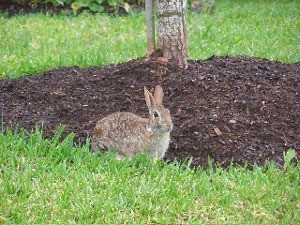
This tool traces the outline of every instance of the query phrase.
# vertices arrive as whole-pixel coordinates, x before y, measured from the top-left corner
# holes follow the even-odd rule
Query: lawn
[[[24,132],[9,132],[5,136],[0,134],[1,148],[0,212],[0,221],[10,223],[76,223],[145,224],[154,223],[171,224],[222,224],[226,223],[235,224],[299,224],[300,189],[300,166],[295,167],[288,163],[285,171],[271,164],[263,168],[257,167],[250,171],[241,167],[224,169],[218,168],[205,170],[200,168],[192,170],[188,168],[189,160],[184,165],[173,162],[168,164],[160,161],[154,162],[142,156],[130,161],[116,161],[112,155],[100,156],[89,153],[88,145],[74,147],[72,133],[63,142],[58,142],[59,134],[51,140],[44,140],[40,132],[34,132],[29,135]]]
[[[145,17],[143,13],[137,13],[124,17],[114,17],[101,14],[97,15],[84,14],[74,17],[60,15],[46,16],[41,14],[17,16],[10,18],[0,15],[0,77],[17,77],[25,75],[33,75],[57,67],[78,65],[82,67],[99,66],[126,61],[144,56],[146,52],[146,40]],[[188,34],[190,59],[204,59],[214,55],[248,55],[290,63],[300,61],[299,51],[300,47],[300,21],[299,17],[300,5],[295,1],[250,1],[244,2],[228,1],[217,1],[213,14],[206,14],[200,15],[193,13],[188,14]]]
[[[183,165],[176,162],[153,161],[142,155],[134,160],[116,161],[113,155],[98,156],[89,152],[89,143],[79,146],[73,146],[73,134],[59,142],[60,132],[51,139],[43,139],[41,131],[5,131],[1,128],[0,138],[0,223],[51,223],[55,224],[74,223],[147,224],[151,223],[174,224],[300,224],[300,166],[291,164],[286,156],[285,168],[269,163],[263,168],[254,165],[253,169],[249,170],[244,167],[230,167],[226,169],[213,165],[208,169],[189,167],[190,163],[189,158]],[[145,55],[146,48],[145,37],[145,19],[143,14],[138,13],[124,17],[113,17],[105,15],[82,14],[77,17],[40,15],[42,14],[17,16],[10,18],[0,14],[0,77],[4,78],[31,75],[57,67],[78,65],[82,67],[105,65],[125,61]],[[191,59],[203,59],[213,55],[239,55],[243,54],[291,63],[300,61],[300,22],[299,15],[300,7],[297,1],[246,1],[216,1],[216,7],[212,15],[188,14],[189,32],[189,50]]]

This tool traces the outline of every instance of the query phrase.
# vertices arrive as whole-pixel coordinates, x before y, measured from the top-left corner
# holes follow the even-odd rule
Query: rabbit
[[[139,154],[144,153],[150,157],[155,159],[159,159],[163,158],[169,146],[170,138],[170,133],[173,129],[173,125],[169,110],[165,108],[162,103],[164,94],[161,85],[156,85],[154,93],[154,97],[144,86],[144,94],[146,103],[149,110],[149,118],[143,118],[129,112],[116,112],[105,117],[99,120],[96,124],[93,135],[91,139],[91,148],[93,152],[111,149],[117,150],[116,159],[133,158]]]

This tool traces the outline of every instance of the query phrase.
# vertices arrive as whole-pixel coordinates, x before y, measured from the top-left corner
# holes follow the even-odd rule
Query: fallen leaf
[[[217,127],[214,127],[215,134],[216,133],[218,136],[222,135],[222,131]]]

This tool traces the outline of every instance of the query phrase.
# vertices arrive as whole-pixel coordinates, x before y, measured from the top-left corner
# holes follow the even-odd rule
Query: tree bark
[[[169,60],[169,62],[175,63],[178,67],[183,69],[187,68],[187,54],[188,56],[187,47],[187,39],[186,16],[186,0],[157,0],[158,22],[158,47],[163,51],[163,56]]]
[[[154,52],[155,48],[155,32],[154,13],[154,0],[145,0],[145,5],[146,21],[147,39],[147,55],[149,56]]]

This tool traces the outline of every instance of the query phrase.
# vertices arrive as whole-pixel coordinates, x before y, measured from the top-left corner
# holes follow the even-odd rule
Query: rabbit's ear
[[[162,87],[159,85],[158,84],[155,88],[154,97],[155,103],[161,105],[162,105],[163,97],[164,95]]]
[[[154,104],[155,106],[155,101],[153,95],[145,88],[147,87],[144,87],[144,91],[145,99],[147,105],[149,109],[153,108]]]

